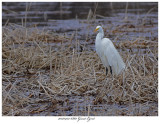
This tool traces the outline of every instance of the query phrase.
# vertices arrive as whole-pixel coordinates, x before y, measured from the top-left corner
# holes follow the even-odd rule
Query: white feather
[[[97,26],[97,28],[96,28],[99,32],[96,37],[96,44],[95,42],[96,51],[102,62],[105,67],[109,68],[109,66],[111,66],[113,74],[117,74],[116,75],[120,74],[123,69],[125,68],[125,64],[122,59],[118,52],[114,46],[111,40],[107,38],[103,38],[104,35],[103,30],[101,26]]]

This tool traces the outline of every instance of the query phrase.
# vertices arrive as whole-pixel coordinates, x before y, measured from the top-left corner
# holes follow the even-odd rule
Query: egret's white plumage
[[[104,33],[102,28],[101,26],[97,26],[95,30],[96,31],[98,31],[99,32],[96,37],[95,48],[96,46],[96,51],[102,62],[104,66],[108,69],[110,65],[110,69],[112,70],[113,74],[117,75],[120,74],[125,67],[125,64],[122,59],[118,52],[114,46],[111,40],[107,38],[102,38],[104,37]]]

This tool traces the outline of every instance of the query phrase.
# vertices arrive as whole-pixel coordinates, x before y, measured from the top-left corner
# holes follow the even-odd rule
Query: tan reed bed
[[[11,23],[10,26],[3,27],[2,32],[3,41],[2,42],[2,95],[3,115],[11,116],[20,115],[67,115],[67,112],[72,112],[68,115],[97,115],[153,115],[158,115],[158,109],[157,105],[158,99],[158,47],[157,43],[143,39],[137,39],[134,41],[126,41],[115,44],[117,48],[123,49],[120,52],[126,64],[126,68],[125,72],[117,77],[112,77],[111,75],[105,76],[105,70],[100,60],[95,52],[86,50],[81,51],[77,50],[81,43],[74,41],[69,37],[67,38],[50,32],[46,32],[42,30],[25,28]],[[124,105],[129,106],[125,110],[120,108],[108,107],[105,105]],[[47,43],[56,42],[61,42],[60,46],[55,44],[53,48]],[[145,48],[145,53],[141,53],[141,48]],[[81,103],[83,105],[83,111],[79,109]],[[95,111],[94,107],[99,105],[99,109]],[[72,99],[79,99],[75,102],[70,100]],[[135,47],[139,50],[134,51]]]

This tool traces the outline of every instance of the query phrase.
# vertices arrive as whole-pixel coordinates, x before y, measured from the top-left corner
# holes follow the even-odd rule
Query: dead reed
[[[104,110],[103,107],[99,110],[93,111],[93,107],[99,105],[115,104],[122,105],[129,105],[128,110],[106,109],[109,110],[102,115],[105,115],[147,115],[147,113],[147,112],[142,111],[143,107],[148,105],[149,110],[157,110],[157,105],[153,106],[148,103],[158,103],[158,44],[149,40],[141,39],[137,39],[134,41],[127,41],[115,44],[117,48],[123,49],[120,52],[126,64],[126,68],[125,72],[117,77],[113,77],[110,75],[106,78],[103,65],[101,64],[100,60],[95,52],[86,50],[80,51],[77,48],[77,43],[71,42],[71,38],[67,38],[50,32],[46,32],[42,30],[25,28],[15,24],[11,24],[2,28],[2,65],[3,63],[2,72],[2,90],[3,94],[2,98],[3,112],[2,110],[3,115],[11,116],[20,115],[66,115],[66,111],[72,111],[70,115],[101,115]],[[80,102],[82,98],[86,98],[84,106],[84,112],[79,113],[79,102],[74,103],[71,99],[79,99]],[[133,105],[139,104],[138,110],[133,110]],[[55,42],[60,42],[60,46],[55,44],[51,46],[50,43]],[[148,115],[156,115],[158,112],[148,113]],[[145,52],[141,50],[142,48],[146,51]],[[136,47],[138,51],[134,51]],[[90,103],[86,101],[91,101]]]

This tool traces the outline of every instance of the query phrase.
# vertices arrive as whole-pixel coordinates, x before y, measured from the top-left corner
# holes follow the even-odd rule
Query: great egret
[[[116,75],[120,74],[125,68],[125,64],[122,59],[118,52],[114,46],[111,40],[107,38],[102,38],[104,37],[104,33],[102,28],[101,26],[97,26],[95,30],[95,32],[97,31],[99,32],[96,37],[95,48],[96,46],[96,51],[101,60],[103,64],[106,68],[106,76],[108,73],[108,68],[109,68],[112,75],[112,72],[114,76],[114,74]]]

